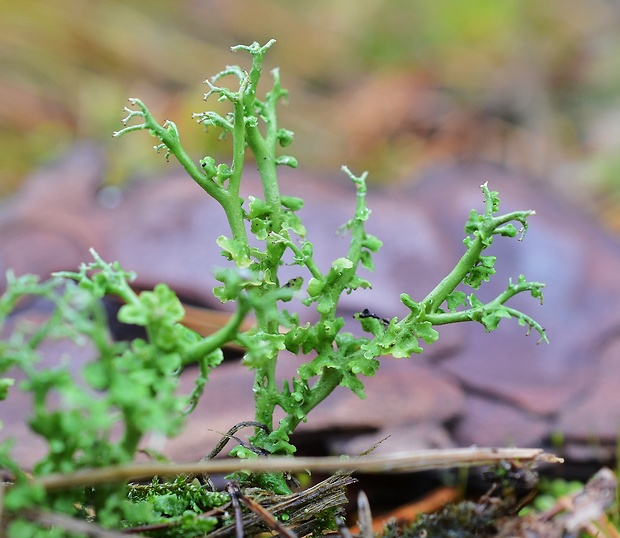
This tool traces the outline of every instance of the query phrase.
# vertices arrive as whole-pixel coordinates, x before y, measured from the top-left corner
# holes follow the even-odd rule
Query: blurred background
[[[620,195],[620,3],[615,0],[479,0],[475,2],[411,0],[287,0],[148,0],[53,0],[0,1],[0,196],[13,192],[30,170],[70,148],[78,140],[94,140],[106,148],[110,165],[105,181],[118,184],[128,177],[155,174],[172,166],[153,155],[151,142],[141,135],[115,140],[110,134],[118,129],[128,97],[141,97],[159,119],[170,118],[178,124],[188,151],[198,159],[208,153],[227,159],[227,142],[218,141],[216,131],[205,136],[190,114],[222,106],[215,101],[204,104],[202,82],[229,64],[249,65],[246,55],[229,51],[232,45],[278,39],[266,58],[265,71],[280,66],[283,86],[290,90],[290,100],[281,113],[280,125],[296,132],[296,140],[290,151],[308,171],[335,173],[345,163],[355,170],[369,169],[374,182],[414,181],[418,171],[439,161],[484,159],[514,167],[559,187],[566,196],[586,203],[611,229],[620,232],[620,219],[615,217]]]

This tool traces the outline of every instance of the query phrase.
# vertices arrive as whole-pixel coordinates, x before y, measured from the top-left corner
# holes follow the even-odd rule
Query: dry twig
[[[49,490],[89,485],[120,482],[151,478],[155,476],[195,475],[204,473],[213,474],[221,474],[241,471],[260,472],[280,471],[301,472],[308,470],[319,472],[334,472],[340,470],[349,470],[367,473],[410,472],[456,467],[486,466],[505,460],[519,460],[524,462],[545,463],[562,463],[562,459],[538,449],[500,448],[465,448],[459,449],[413,451],[384,456],[369,455],[358,459],[345,459],[338,457],[300,457],[292,458],[275,456],[253,460],[222,459],[197,463],[173,464],[150,463],[114,466],[103,468],[85,469],[68,474],[52,474],[35,479],[34,482]]]

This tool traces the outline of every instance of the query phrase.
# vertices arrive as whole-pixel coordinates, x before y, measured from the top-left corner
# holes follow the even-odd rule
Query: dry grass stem
[[[318,472],[334,472],[340,470],[350,470],[367,473],[404,472],[411,472],[456,467],[466,467],[490,465],[502,460],[518,460],[524,462],[528,461],[536,463],[563,463],[562,459],[538,449],[502,448],[473,448],[426,450],[405,452],[382,456],[365,456],[361,458],[345,459],[338,457],[274,457],[251,460],[223,459],[196,463],[173,463],[169,464],[153,463],[114,466],[103,468],[85,469],[68,474],[52,474],[37,478],[36,482],[49,490],[79,486],[147,479],[156,476],[174,476],[184,474],[223,474],[244,470],[252,472],[286,471],[293,472],[301,472],[308,470]]]

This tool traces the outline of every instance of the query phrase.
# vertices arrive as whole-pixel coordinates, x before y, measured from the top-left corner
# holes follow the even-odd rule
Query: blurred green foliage
[[[132,138],[126,144],[115,144],[109,134],[118,128],[117,112],[128,96],[142,95],[159,118],[174,117],[186,136],[186,149],[193,155],[228,153],[229,147],[193,124],[191,114],[202,106],[195,84],[230,60],[228,46],[276,38],[279,43],[265,68],[281,67],[295,102],[281,117],[297,134],[295,151],[304,166],[332,170],[345,163],[356,168],[389,170],[379,180],[406,178],[422,164],[436,159],[481,157],[521,167],[534,174],[617,185],[619,130],[609,118],[618,117],[620,108],[620,5],[602,0],[502,0],[428,2],[424,0],[316,0],[312,2],[265,0],[196,2],[109,0],[105,2],[24,0],[17,2],[0,0],[0,194],[10,192],[30,169],[80,139],[92,139],[109,148],[110,169],[104,172],[106,180],[117,183],[134,174],[147,175],[167,166],[149,155],[149,149]]]

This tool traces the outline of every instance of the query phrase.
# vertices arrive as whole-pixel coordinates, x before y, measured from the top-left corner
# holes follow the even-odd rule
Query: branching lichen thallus
[[[402,319],[383,320],[371,315],[356,316],[369,337],[358,337],[343,331],[344,319],[337,314],[341,295],[371,284],[357,275],[358,267],[373,269],[371,255],[378,251],[382,243],[364,230],[370,212],[366,204],[366,174],[358,176],[342,168],[357,188],[357,202],[354,217],[345,224],[351,235],[349,250],[334,261],[327,272],[322,272],[313,259],[314,246],[306,237],[306,231],[296,212],[303,206],[303,199],[281,195],[277,175],[278,165],[297,167],[295,158],[278,153],[292,142],[293,132],[278,127],[276,107],[288,93],[281,85],[278,69],[272,70],[273,86],[262,101],[256,95],[266,51],[274,44],[273,40],[264,45],[236,46],[232,50],[249,52],[253,61],[249,71],[232,65],[205,83],[210,87],[205,99],[214,96],[231,104],[233,110],[224,116],[212,111],[193,115],[200,124],[220,129],[232,139],[232,161],[230,165],[206,156],[197,165],[183,149],[176,125],[169,120],[160,125],[140,99],[130,99],[132,107],[115,136],[145,129],[160,141],[156,148],[176,157],[191,178],[223,207],[232,235],[218,237],[217,243],[233,266],[215,274],[222,284],[213,291],[222,302],[236,301],[243,312],[254,311],[255,328],[239,333],[239,324],[233,325],[213,345],[232,340],[246,348],[243,363],[254,371],[255,420],[267,426],[268,432],[257,428],[251,442],[268,453],[292,454],[295,450],[288,439],[299,423],[339,385],[347,387],[360,397],[365,397],[362,377],[376,374],[381,356],[406,357],[422,352],[421,341],[431,344],[439,337],[435,326],[466,321],[480,322],[487,331],[495,330],[502,318],[514,318],[547,341],[543,328],[531,317],[506,305],[510,298],[525,291],[542,301],[542,283],[528,281],[521,275],[492,301],[483,303],[474,295],[456,289],[461,283],[476,290],[495,273],[493,256],[482,255],[497,236],[524,236],[531,210],[498,215],[499,196],[485,185],[481,186],[485,199],[484,213],[472,212],[466,226],[465,253],[447,276],[419,303],[403,292],[400,299],[410,312]],[[251,152],[260,174],[264,198],[241,199],[239,194],[247,148]],[[277,360],[283,350],[309,357],[294,378],[280,384],[276,378]],[[297,316],[283,309],[282,304],[294,299],[318,312],[318,321],[301,325]],[[302,273],[298,278],[281,283],[279,271],[288,250]],[[227,75],[238,79],[236,91],[219,85]],[[252,452],[240,446],[232,451],[241,457],[253,457]],[[261,246],[256,247],[248,240],[246,224]],[[276,409],[284,417],[274,424]],[[141,123],[129,124],[136,117]]]

